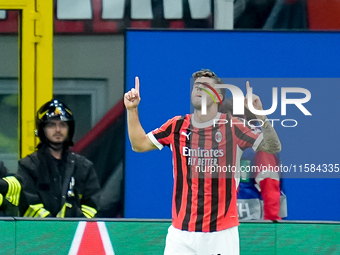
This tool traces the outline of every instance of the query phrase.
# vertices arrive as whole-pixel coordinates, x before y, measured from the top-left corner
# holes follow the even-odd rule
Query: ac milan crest
[[[216,142],[220,143],[222,140],[222,133],[218,130],[215,134],[215,138]]]

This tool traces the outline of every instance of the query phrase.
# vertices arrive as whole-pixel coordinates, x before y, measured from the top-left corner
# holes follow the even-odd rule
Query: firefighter
[[[98,210],[100,186],[92,162],[82,156],[72,152],[69,147],[73,145],[72,140],[75,128],[75,123],[73,115],[70,109],[63,103],[58,100],[53,99],[42,106],[37,113],[36,118],[36,134],[40,140],[37,151],[20,160],[17,174],[22,184],[22,193],[19,207],[21,215],[25,217],[43,218],[48,217],[81,217],[94,218]]]

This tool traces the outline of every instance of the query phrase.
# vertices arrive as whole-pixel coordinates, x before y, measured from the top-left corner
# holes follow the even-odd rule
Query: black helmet
[[[43,130],[46,124],[49,120],[59,120],[67,122],[69,127],[68,136],[65,146],[72,146],[73,144],[72,139],[74,134],[75,122],[72,113],[68,107],[63,103],[56,99],[52,99],[52,100],[44,104],[38,111],[36,117],[36,134],[39,138],[41,143],[45,143],[48,142],[45,136],[44,130]]]

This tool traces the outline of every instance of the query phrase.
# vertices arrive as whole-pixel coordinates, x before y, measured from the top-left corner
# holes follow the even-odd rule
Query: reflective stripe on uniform
[[[88,218],[93,218],[97,212],[97,210],[92,207],[84,205],[81,205],[81,209],[84,215]]]
[[[43,209],[43,204],[38,204],[34,205],[30,205],[28,209],[26,211],[24,215],[24,217],[44,218],[48,216],[51,213],[44,208]]]
[[[60,218],[64,218],[65,217],[66,207],[66,203],[65,203],[62,208],[58,213],[56,217]]]
[[[0,194],[0,207],[2,205],[3,201],[3,196],[4,195]]]
[[[19,202],[20,195],[21,189],[21,185],[19,181],[13,176],[9,176],[2,179],[8,183],[8,190],[5,198],[11,203],[16,206],[18,206]]]

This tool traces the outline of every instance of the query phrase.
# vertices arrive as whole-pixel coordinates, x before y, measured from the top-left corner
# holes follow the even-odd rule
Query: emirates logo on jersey
[[[223,157],[224,155],[223,149],[203,149],[199,147],[196,149],[192,149],[188,147],[183,147],[182,150],[182,154],[183,156],[196,157]]]
[[[216,142],[220,143],[221,142],[223,137],[222,138],[222,133],[218,130],[215,134],[215,138]]]

